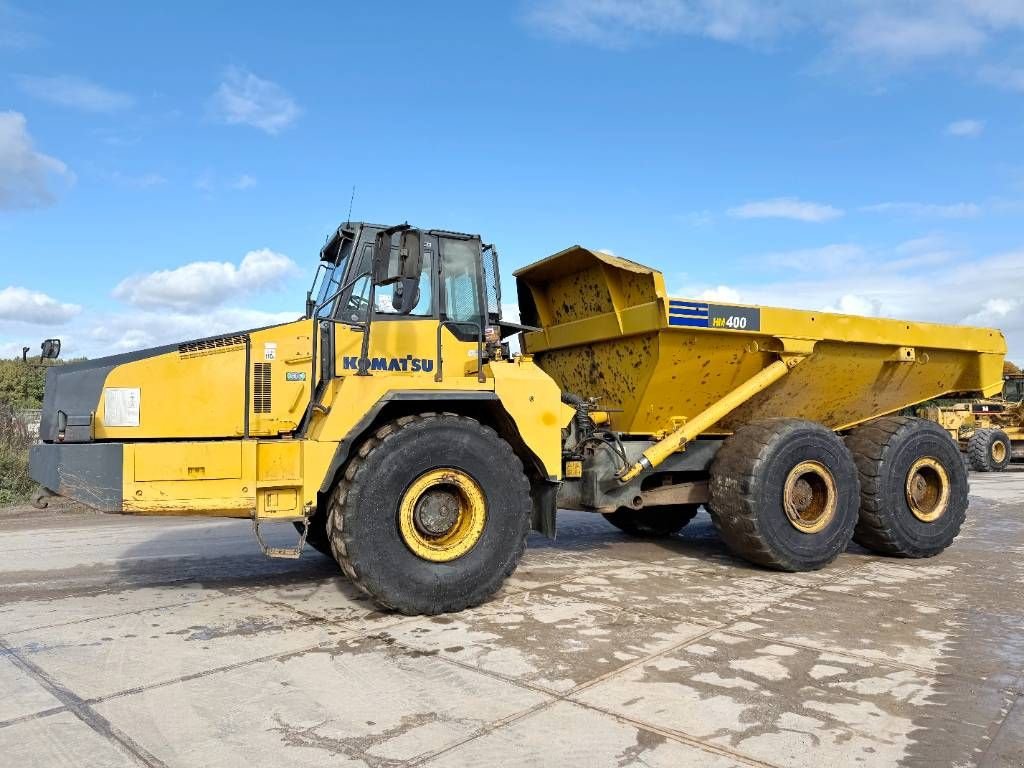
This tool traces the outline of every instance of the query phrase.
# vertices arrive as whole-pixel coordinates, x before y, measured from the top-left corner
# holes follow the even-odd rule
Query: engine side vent
[[[179,344],[178,348],[179,354],[183,357],[191,357],[227,351],[237,348],[245,344],[247,336],[243,334],[232,335]]]
[[[272,364],[256,362],[254,366],[253,377],[253,407],[254,413],[261,414],[271,413]]]

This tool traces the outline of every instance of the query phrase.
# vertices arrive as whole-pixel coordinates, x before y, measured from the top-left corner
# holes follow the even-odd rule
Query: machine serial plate
[[[671,299],[669,310],[669,325],[678,326],[744,331],[760,331],[760,308],[729,306],[675,299]]]

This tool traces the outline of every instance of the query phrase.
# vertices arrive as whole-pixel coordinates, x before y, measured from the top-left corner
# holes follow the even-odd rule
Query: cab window
[[[431,254],[428,250],[424,255],[414,306],[408,311],[400,311],[395,308],[398,303],[396,293],[403,290],[401,282],[386,286],[378,286],[374,293],[375,315],[383,315],[425,317],[433,317],[433,290],[432,279],[434,262]],[[357,323],[365,322],[369,300],[373,252],[373,243],[367,243],[364,247],[355,274],[360,275],[354,282],[347,298],[343,298],[341,317],[344,322]]]
[[[375,311],[379,314],[395,314],[422,317],[428,317],[433,316],[433,292],[432,287],[433,263],[433,254],[429,251],[424,251],[419,281],[416,287],[417,294],[412,297],[401,297],[401,302],[396,301],[399,297],[399,292],[403,290],[403,283],[400,281],[388,286],[378,286],[375,295]],[[410,311],[400,311],[395,309],[395,304],[400,303],[404,306],[407,300],[415,302]]]
[[[445,313],[446,319],[459,323],[476,326],[480,326],[482,322],[480,299],[480,279],[479,272],[480,250],[478,241],[442,238],[440,242],[441,246],[442,274]]]

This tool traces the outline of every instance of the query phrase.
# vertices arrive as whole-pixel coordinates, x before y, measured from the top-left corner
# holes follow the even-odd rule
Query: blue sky
[[[1024,359],[1024,4],[1017,0],[838,0],[829,4],[800,0],[536,0],[502,3],[254,3],[241,12],[230,3],[12,3],[0,0],[0,354],[11,355],[51,334],[65,338],[67,353],[93,356],[297,316],[323,239],[347,214],[352,185],[357,187],[353,218],[480,232],[502,251],[507,298],[514,297],[511,270],[578,242],[661,268],[674,294],[1003,327],[1015,357]]]

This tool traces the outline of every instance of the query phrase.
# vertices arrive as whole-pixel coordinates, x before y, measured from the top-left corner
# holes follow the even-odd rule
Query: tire
[[[603,515],[608,522],[629,535],[640,537],[665,537],[680,531],[698,514],[700,504],[682,504],[680,505],[653,507],[639,510],[623,507],[614,512]]]
[[[999,429],[977,429],[968,441],[967,452],[968,459],[971,469],[981,472],[992,472],[1003,471],[1009,466],[1011,459],[1011,442],[1005,432]]]
[[[856,542],[878,553],[915,558],[934,556],[946,549],[957,536],[966,518],[969,489],[967,471],[959,448],[946,431],[934,422],[920,418],[892,416],[875,420],[855,429],[846,439],[858,470],[861,492],[859,517],[854,536]],[[927,497],[921,505],[912,501],[908,488],[916,477],[920,482],[917,488],[928,489],[933,482],[948,487],[948,497],[941,509],[929,506]],[[920,470],[912,471],[919,462],[926,462]],[[939,517],[928,520],[936,511]],[[935,500],[941,501],[941,492]]]
[[[757,564],[785,571],[818,570],[834,560],[849,545],[857,519],[858,479],[853,460],[841,439],[823,425],[799,419],[769,419],[744,425],[724,441],[711,466],[709,512],[724,541],[735,554]]]
[[[510,446],[491,429],[472,419],[454,414],[425,414],[402,417],[383,426],[361,444],[330,495],[327,530],[335,557],[354,584],[384,608],[411,615],[457,611],[480,604],[492,596],[515,569],[523,553],[530,524],[531,505],[530,488],[521,463]],[[441,526],[428,510],[433,510],[443,517],[455,507],[455,522],[432,538],[419,524]],[[409,496],[425,486],[421,496]],[[454,535],[454,544],[446,543]]]

